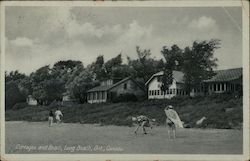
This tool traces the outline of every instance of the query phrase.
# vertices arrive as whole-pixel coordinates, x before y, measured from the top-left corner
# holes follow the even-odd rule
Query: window
[[[169,90],[166,90],[166,93],[169,94]]]
[[[95,93],[97,94],[97,101],[100,97],[99,98],[100,94],[99,92]]]
[[[124,88],[126,91],[127,87],[127,83],[124,84]]]
[[[163,91],[161,89],[161,95],[163,95]]]
[[[97,93],[95,91],[94,96],[94,100],[98,99],[97,98]]]
[[[176,92],[178,96],[179,94],[179,89],[176,89]]]
[[[175,89],[173,89],[173,94],[175,94]]]
[[[216,91],[216,84],[213,84],[213,88],[215,89],[212,90]]]
[[[224,84],[222,84],[222,91],[226,90],[224,88]]]
[[[172,94],[172,89],[169,89],[169,93]]]
[[[160,91],[158,89],[157,91],[157,95],[160,95]]]
[[[102,91],[102,99],[105,99],[105,93],[106,92]]]
[[[217,84],[218,88],[218,92],[219,91],[221,90],[220,86],[221,88],[221,84],[219,83]]]

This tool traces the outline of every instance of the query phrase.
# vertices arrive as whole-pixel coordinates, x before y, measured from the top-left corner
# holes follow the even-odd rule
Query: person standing
[[[53,114],[52,110],[50,110],[48,119],[49,125],[49,127],[51,127],[53,123],[54,114]]]
[[[170,140],[171,136],[171,130],[173,134],[173,138],[175,139],[176,137],[176,127],[184,128],[183,127],[183,126],[178,114],[178,113],[174,110],[172,105],[168,105],[164,110],[167,118],[166,119],[166,125],[168,129],[168,135]]]
[[[59,123],[61,123],[61,119],[63,116],[62,112],[58,109],[60,108],[57,108],[56,112],[55,110],[55,117],[57,125]]]

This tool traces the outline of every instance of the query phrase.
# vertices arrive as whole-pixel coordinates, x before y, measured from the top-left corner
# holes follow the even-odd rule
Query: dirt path
[[[134,128],[129,127],[109,126],[102,126],[78,124],[64,124],[56,125],[49,128],[47,122],[6,122],[6,153],[78,153],[82,154],[87,153],[101,153],[144,154],[242,154],[242,130],[226,130],[210,129],[206,130],[202,129],[179,129],[177,135],[178,139],[168,139],[166,128],[162,127],[156,127],[152,130],[150,130],[148,135],[143,135],[141,131],[136,136],[133,132]]]

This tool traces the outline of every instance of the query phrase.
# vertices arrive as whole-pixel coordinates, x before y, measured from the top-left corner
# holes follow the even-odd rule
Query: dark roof
[[[175,71],[174,69],[173,74],[173,79],[178,83],[184,83],[184,73],[180,71]],[[163,75],[163,71],[159,71],[161,72],[156,73],[150,77],[150,78],[145,84],[147,85],[154,77],[158,76],[162,76]]]
[[[112,85],[102,86],[98,86],[91,89],[86,92],[90,92],[101,91],[106,91],[111,89],[117,86],[122,83],[127,81],[131,79],[133,81],[142,89],[144,90],[144,88],[142,87],[135,81],[130,77],[127,77],[125,78],[120,81],[119,81],[116,83]]]
[[[243,73],[242,72],[242,68],[235,68],[235,69],[219,70],[215,71],[216,75],[214,76],[210,79],[203,81],[206,82],[220,82],[229,81],[237,79],[241,77]]]
[[[106,91],[110,89],[113,85],[107,85],[105,86],[98,86],[91,89],[86,92],[102,91]]]

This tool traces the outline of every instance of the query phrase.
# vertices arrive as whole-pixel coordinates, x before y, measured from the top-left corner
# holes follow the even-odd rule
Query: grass
[[[63,122],[68,123],[96,123],[104,125],[132,126],[131,116],[144,115],[156,119],[159,125],[164,125],[165,119],[164,108],[166,104],[172,104],[177,112],[179,113],[180,117],[187,127],[213,128],[229,129],[234,128],[241,128],[243,119],[242,102],[242,98],[236,98],[230,95],[213,95],[208,97],[184,98],[174,98],[170,100],[148,100],[141,102],[112,103],[94,104],[80,104],[60,108],[64,115]],[[43,106],[29,106],[18,110],[9,110],[5,113],[7,121],[46,121],[50,109],[55,110],[53,107]],[[196,121],[202,118],[204,115],[207,119],[200,125],[196,125]]]

